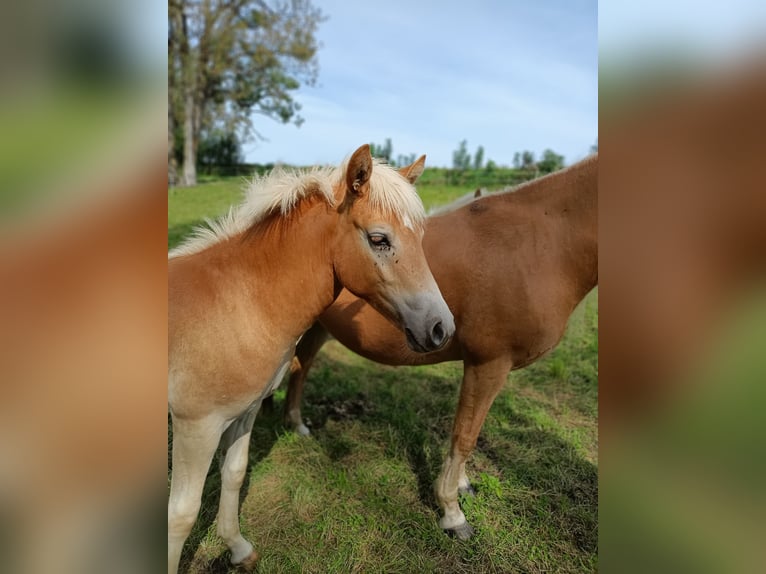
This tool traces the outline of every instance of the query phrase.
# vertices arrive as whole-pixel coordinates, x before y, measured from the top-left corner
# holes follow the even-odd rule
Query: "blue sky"
[[[587,155],[598,134],[597,76],[598,72],[597,5],[596,0],[526,1],[477,0],[473,2],[388,0],[384,3],[340,0],[312,0],[330,18],[321,25],[318,36],[323,45],[319,53],[320,76],[316,87],[302,87],[297,96],[306,122],[299,128],[254,115],[257,130],[268,140],[245,145],[246,159],[252,162],[282,161],[291,164],[336,163],[363,143],[392,139],[394,155],[414,153],[428,155],[428,166],[449,166],[460,141],[466,138],[471,154],[479,144],[485,148],[485,158],[500,164],[511,164],[514,152],[529,149],[538,155],[547,147],[563,155],[569,164]]]

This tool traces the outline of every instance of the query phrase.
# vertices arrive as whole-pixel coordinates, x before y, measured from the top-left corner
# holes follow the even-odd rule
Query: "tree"
[[[299,116],[300,104],[294,100],[293,93],[303,84],[313,85],[318,74],[316,30],[324,16],[309,0],[169,0],[168,36],[169,114],[169,149],[172,134],[180,133],[183,140],[183,163],[180,183],[191,186],[196,183],[196,156],[201,135],[221,131],[237,134],[241,140],[259,135],[253,126],[252,115],[257,113],[284,123],[292,121],[298,125],[304,120]]]
[[[551,173],[564,167],[564,157],[555,153],[552,149],[545,149],[540,160],[537,164],[539,171],[544,174]]]
[[[515,169],[520,169],[521,167],[521,156],[519,152],[515,152],[513,157],[513,161],[512,164]]]
[[[406,154],[401,154],[397,155],[396,166],[406,166],[411,164],[415,162],[416,158],[416,153]]]
[[[384,145],[378,145],[374,143],[370,143],[370,152],[373,157],[385,160],[386,162],[390,162],[393,154],[393,151],[391,138],[386,138]]]
[[[235,133],[217,131],[201,139],[198,146],[197,161],[199,166],[209,169],[213,166],[233,166],[241,164],[244,160],[240,143]]]
[[[474,169],[478,170],[482,168],[484,155],[484,148],[480,145],[477,149],[474,155],[473,164]]]
[[[462,140],[459,145],[458,149],[453,152],[453,168],[457,170],[465,170],[470,168],[471,162],[471,157],[467,150],[467,140]]]
[[[596,142],[592,145],[590,149],[590,153],[597,153],[598,151],[598,140],[596,140]]]
[[[521,154],[520,169],[531,170],[536,168],[535,157],[534,153],[528,150],[524,150]]]

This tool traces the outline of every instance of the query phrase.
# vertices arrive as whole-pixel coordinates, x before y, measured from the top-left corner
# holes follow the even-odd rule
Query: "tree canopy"
[[[174,177],[175,155],[172,148],[182,147],[183,183],[192,186],[196,181],[196,153],[201,136],[221,131],[237,135],[240,140],[258,136],[252,114],[259,114],[278,121],[301,123],[300,104],[294,99],[294,92],[303,85],[313,85],[318,75],[316,30],[325,17],[309,0],[169,0],[168,39],[169,177]],[[184,142],[179,147],[176,138],[181,138]]]
[[[543,151],[542,158],[538,161],[537,166],[540,172],[544,174],[551,173],[564,167],[564,156],[557,154],[551,149],[547,149]]]

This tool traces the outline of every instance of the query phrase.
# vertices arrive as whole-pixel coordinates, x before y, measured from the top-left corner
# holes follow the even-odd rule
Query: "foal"
[[[457,200],[455,209],[448,208],[427,219],[423,247],[433,274],[455,317],[457,329],[451,344],[436,352],[417,355],[408,349],[403,335],[373,309],[345,290],[301,340],[292,366],[286,405],[286,420],[302,434],[309,434],[299,413],[302,389],[310,364],[330,333],[349,349],[374,361],[392,365],[430,364],[452,360],[464,360],[464,374],[449,452],[435,486],[437,500],[443,511],[440,526],[466,540],[473,532],[458,504],[458,492],[472,492],[465,470],[465,462],[474,447],[490,406],[507,379],[508,371],[529,365],[555,347],[564,333],[569,316],[577,305],[598,282],[597,206],[598,162],[597,154],[564,170],[527,183],[511,191],[487,195],[469,201]]]
[[[168,511],[168,572],[176,572],[184,543],[197,517],[207,471],[220,440],[225,456],[222,466],[222,484],[217,530],[231,551],[231,563],[252,569],[258,559],[252,545],[239,533],[238,496],[246,471],[251,428],[262,400],[280,381],[294,353],[296,341],[345,287],[365,300],[407,332],[407,343],[418,353],[442,348],[454,331],[454,320],[429,270],[421,246],[425,211],[411,183],[422,173],[425,157],[398,172],[385,165],[373,163],[367,144],[354,153],[344,168],[317,170],[303,174],[277,173],[255,182],[244,204],[170,254],[168,269],[169,322],[168,363],[169,375],[168,400],[173,422],[173,468]]]

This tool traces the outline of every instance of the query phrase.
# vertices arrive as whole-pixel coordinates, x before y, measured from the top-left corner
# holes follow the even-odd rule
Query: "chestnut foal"
[[[277,172],[254,182],[244,203],[169,255],[168,272],[169,317],[168,322],[168,402],[173,424],[172,475],[168,511],[168,572],[177,571],[182,547],[197,517],[206,474],[219,442],[225,454],[222,465],[222,484],[217,529],[231,551],[231,563],[252,569],[258,559],[252,545],[240,533],[238,514],[239,491],[245,476],[252,425],[263,399],[280,381],[294,353],[297,340],[344,288],[364,299],[406,332],[408,342],[416,352],[433,351],[445,345],[454,332],[454,320],[427,265],[422,248],[424,209],[411,183],[422,173],[425,157],[398,172],[387,165],[373,163],[367,144],[356,151],[344,167],[302,173]]]

